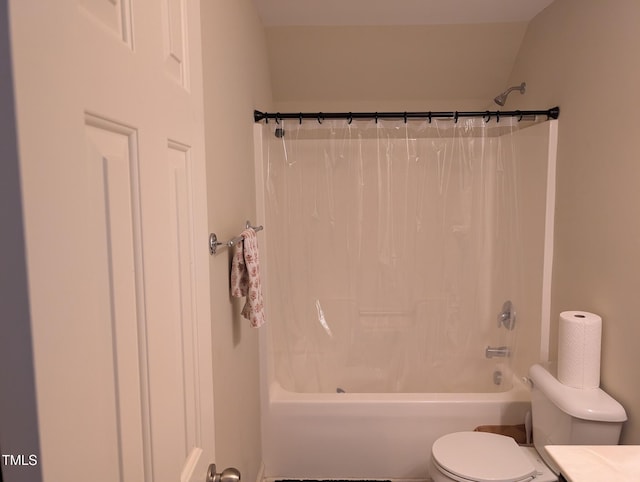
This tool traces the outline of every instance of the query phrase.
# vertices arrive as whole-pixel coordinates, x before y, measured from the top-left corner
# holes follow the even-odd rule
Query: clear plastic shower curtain
[[[464,392],[504,390],[491,382],[497,361],[486,359],[484,350],[488,344],[510,343],[514,334],[496,326],[496,315],[505,299],[518,297],[518,218],[510,131],[516,128],[508,119],[498,122],[475,119],[420,121],[291,121],[270,122],[265,127],[266,220],[268,240],[270,335],[276,378],[287,389],[300,392]]]

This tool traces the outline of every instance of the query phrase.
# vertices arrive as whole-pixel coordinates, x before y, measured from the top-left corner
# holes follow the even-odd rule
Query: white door
[[[40,442],[39,462],[46,482],[81,482],[202,481],[214,456],[213,396],[209,291],[199,0],[10,0],[9,7],[26,240]]]

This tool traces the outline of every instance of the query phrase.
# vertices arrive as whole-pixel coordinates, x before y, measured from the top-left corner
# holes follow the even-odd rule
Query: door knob
[[[207,474],[206,482],[240,482],[241,476],[240,471],[237,469],[232,467],[224,469],[221,473],[217,473],[215,464],[210,464],[208,469]]]

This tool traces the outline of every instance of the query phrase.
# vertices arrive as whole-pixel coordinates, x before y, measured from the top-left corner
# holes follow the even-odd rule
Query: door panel
[[[94,239],[89,242],[94,248],[96,263],[94,267],[95,293],[103,295],[97,300],[95,313],[96,333],[93,338],[94,352],[92,356],[91,371],[86,377],[98,382],[92,391],[96,412],[102,415],[96,422],[103,426],[95,428],[98,433],[111,434],[102,447],[113,447],[111,467],[113,480],[144,480],[140,461],[144,460],[143,451],[143,413],[148,417],[148,404],[142,405],[142,380],[146,380],[138,362],[139,353],[145,353],[137,333],[146,333],[142,274],[140,210],[139,192],[137,188],[138,172],[136,130],[91,115],[85,115],[85,129],[87,148],[87,171],[90,175],[89,179],[88,202],[95,209],[91,217]]]
[[[184,0],[162,0],[163,26],[163,40],[165,63],[165,69],[169,76],[173,78],[176,82],[186,90],[189,89],[188,52],[184,34],[185,8],[185,4]]]
[[[125,44],[132,48],[131,4],[129,0],[80,0],[79,5],[86,9],[103,27],[109,30],[119,38]]]

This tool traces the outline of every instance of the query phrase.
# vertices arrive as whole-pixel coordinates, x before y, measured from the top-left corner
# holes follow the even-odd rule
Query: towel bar
[[[235,246],[239,242],[243,239],[242,235],[236,236],[225,242],[219,241],[215,233],[211,233],[209,237],[209,249],[211,255],[216,255],[218,246],[231,247]],[[251,225],[250,221],[246,221],[245,225],[245,229],[252,229],[257,232],[264,229],[262,225],[256,226]]]

